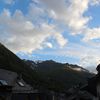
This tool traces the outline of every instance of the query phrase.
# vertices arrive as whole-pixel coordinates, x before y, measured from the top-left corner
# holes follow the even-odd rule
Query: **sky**
[[[100,63],[100,51],[99,53],[100,47],[100,0],[0,0],[0,42],[3,44],[17,55],[22,59],[39,60],[54,60],[58,62],[76,64],[86,68],[91,71],[95,71],[96,66]]]

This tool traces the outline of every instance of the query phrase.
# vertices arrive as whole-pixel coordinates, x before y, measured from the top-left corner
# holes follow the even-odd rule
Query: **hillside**
[[[19,73],[17,74],[22,74],[22,75],[25,81],[26,80],[28,83],[33,84],[34,82],[35,77],[34,79],[35,74],[34,76],[35,73],[34,70],[33,72],[29,66],[28,66],[19,58],[13,53],[4,46],[5,45],[0,44],[0,68],[9,70]]]
[[[76,85],[80,84],[82,85],[87,83],[88,78],[90,78],[94,75],[90,73],[89,72],[89,71],[79,66],[66,63],[64,64],[60,63],[50,60],[41,62],[37,62],[26,60],[24,60],[25,63],[30,66],[30,69],[31,67],[33,71],[34,69],[37,73],[41,81],[40,84],[41,86],[41,84],[45,86],[43,87],[48,87],[49,89],[53,89],[58,91],[59,90],[63,91],[66,90],[71,87]]]
[[[60,63],[50,60],[41,62],[37,62],[26,60],[22,60],[15,55],[14,53],[9,50],[4,46],[1,43],[0,45],[0,68],[5,69],[7,69],[19,73],[17,74],[22,74],[23,79],[27,82],[31,84],[34,88],[43,89],[48,89],[56,91],[61,91],[59,92],[65,91],[69,88],[76,85],[82,83],[80,84],[85,84],[87,82],[87,78],[92,77],[93,75],[83,68],[76,65],[72,65],[67,63],[65,64]],[[76,70],[77,68],[81,70]]]

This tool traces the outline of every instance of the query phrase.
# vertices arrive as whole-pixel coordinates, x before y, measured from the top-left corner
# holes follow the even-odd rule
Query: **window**
[[[23,88],[24,84],[22,82],[18,81],[18,85],[22,86]]]
[[[6,81],[4,80],[0,80],[0,85],[8,85]]]

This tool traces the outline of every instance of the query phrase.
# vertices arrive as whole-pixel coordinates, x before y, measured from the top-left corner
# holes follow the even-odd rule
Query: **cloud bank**
[[[53,36],[57,41],[58,43],[62,48],[67,42],[66,38],[65,40],[64,38],[55,28],[55,26],[51,24],[51,25],[45,22],[40,23],[40,25],[35,25],[35,24],[31,22],[33,21],[28,20],[28,18],[23,15],[21,11],[17,10],[16,11],[12,17],[9,11],[10,10],[5,9],[4,10],[1,14],[0,17],[0,23],[1,29],[0,40],[9,47],[16,52],[21,51],[30,52],[30,53],[35,50],[38,49],[42,49],[44,44],[48,45],[49,48],[53,47],[47,42],[48,43],[44,43],[47,38]]]
[[[6,45],[9,49],[13,50],[15,53],[20,52],[26,52],[31,53],[37,50],[41,50],[45,48],[49,48],[52,49],[56,47],[60,50],[64,51],[64,53],[67,56],[78,57],[80,60],[80,65],[82,65],[91,64],[92,62],[97,63],[99,60],[99,47],[100,33],[100,27],[95,27],[91,28],[88,23],[93,20],[93,16],[87,16],[86,14],[88,11],[90,7],[99,6],[100,6],[100,0],[59,0],[59,3],[58,0],[31,0],[31,1],[28,6],[28,10],[27,13],[22,13],[24,12],[20,9],[16,9],[13,13],[10,9],[6,7],[1,11],[0,16],[0,42],[1,42]],[[68,44],[70,44],[70,38],[64,35],[68,34],[74,37],[74,36],[83,35],[80,41],[82,44],[78,44],[76,47],[76,43],[72,43],[73,45],[68,46]],[[4,0],[5,3],[8,4],[12,5],[15,1],[16,0]],[[86,52],[89,50],[91,53]],[[51,41],[55,41],[55,44]],[[81,46],[85,44],[87,46]],[[66,32],[63,34],[64,31],[68,31]],[[70,47],[72,49],[67,49]],[[82,51],[83,52],[85,53],[83,55]],[[98,44],[98,45],[95,44],[99,43]],[[94,58],[92,59],[89,58]]]

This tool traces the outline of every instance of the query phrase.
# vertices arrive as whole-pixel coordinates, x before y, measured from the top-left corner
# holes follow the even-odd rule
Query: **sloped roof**
[[[17,80],[13,88],[13,92],[16,93],[33,93],[33,88],[22,79],[18,80]],[[19,84],[20,83],[22,84]]]
[[[13,92],[18,93],[16,92],[21,93],[33,93],[33,88],[22,79],[23,78],[18,79],[18,74],[14,72],[2,69],[0,69],[0,79],[2,83],[1,86],[2,84],[2,86],[6,84],[3,84],[3,82],[6,83],[7,86],[12,86],[13,87],[12,90]]]
[[[0,69],[0,80],[5,81],[8,85],[13,86],[15,83],[15,81],[18,75],[17,74],[17,73],[10,71],[2,69]]]

